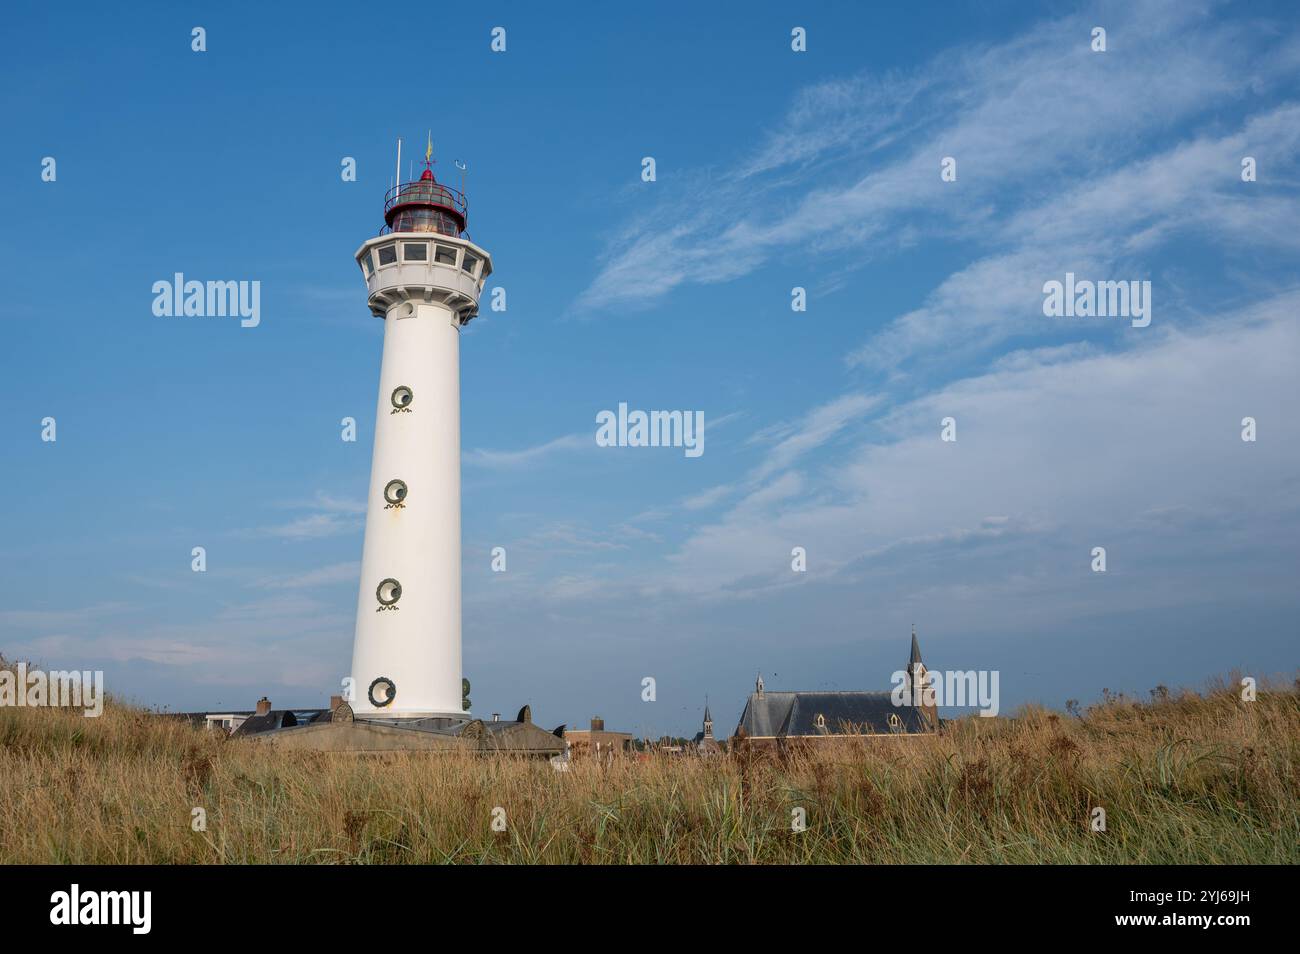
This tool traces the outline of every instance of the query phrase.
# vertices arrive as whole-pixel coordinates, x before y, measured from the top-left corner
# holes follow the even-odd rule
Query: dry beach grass
[[[1074,716],[1029,707],[1010,719],[960,719],[940,737],[848,739],[784,758],[735,755],[713,760],[659,756],[604,765],[578,761],[563,775],[544,762],[470,756],[289,754],[247,740],[230,740],[111,701],[99,719],[55,709],[0,708],[0,863],[990,863],[1297,863],[1300,859],[1300,699],[1293,685],[1263,689],[1252,703],[1226,685],[1145,702],[1111,698]],[[1090,810],[1106,810],[1106,832],[1090,831]],[[206,810],[207,831],[192,831],[192,809]],[[806,810],[807,831],[791,831],[794,808]],[[505,809],[506,831],[492,830],[492,811]]]

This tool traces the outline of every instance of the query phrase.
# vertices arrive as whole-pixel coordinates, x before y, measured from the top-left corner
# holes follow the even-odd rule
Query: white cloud
[[[789,467],[805,454],[829,441],[852,423],[881,405],[881,397],[850,393],[812,410],[793,431],[779,440],[753,474],[753,479],[761,481],[773,473]]]
[[[284,502],[278,505],[286,509],[308,509],[316,512],[287,521],[255,528],[246,528],[233,531],[234,535],[241,537],[271,537],[286,540],[300,540],[319,539],[357,531],[362,527],[366,507],[364,499],[342,498],[333,496],[322,491],[317,491],[310,503],[305,504],[301,501]]]
[[[283,523],[245,530],[236,532],[241,536],[254,536],[273,537],[289,540],[319,539],[357,530],[362,524],[359,516],[350,514],[326,513],[318,513],[305,516]]]
[[[1294,166],[1290,158],[1300,146],[1300,107],[1288,105],[1251,119],[1241,131],[1215,139],[1196,139],[1085,182],[1023,209],[1003,223],[985,224],[986,231],[1009,247],[998,254],[975,261],[944,280],[922,306],[902,316],[849,356],[848,363],[886,369],[926,351],[941,351],[949,358],[960,351],[987,347],[1017,336],[1070,334],[1107,328],[1103,323],[1085,327],[1067,321],[1046,319],[1041,312],[1043,283],[1074,271],[1080,278],[1138,280],[1152,277],[1137,253],[1189,231],[1219,246],[1300,250],[1300,235],[1292,225],[1300,216],[1300,202],[1293,196],[1242,191],[1239,160],[1248,150],[1269,156],[1277,173]],[[1155,281],[1157,323],[1167,320],[1172,311],[1167,282]]]
[[[101,619],[132,609],[131,604],[120,602],[101,602],[96,604],[75,608],[34,610],[0,610],[0,624],[5,626],[22,627],[37,629],[74,626]]]
[[[595,446],[595,426],[593,422],[592,434],[588,435],[567,435],[533,447],[510,451],[479,449],[467,451],[461,457],[466,465],[495,469],[508,469],[535,464],[542,459],[558,452],[586,448]]]
[[[264,575],[254,583],[256,587],[266,589],[301,589],[348,584],[355,584],[359,578],[361,564],[357,561],[336,563],[300,573],[287,576]]]
[[[721,484],[713,487],[691,496],[682,501],[681,505],[683,509],[690,511],[708,509],[717,505],[734,491],[734,486],[727,484]]]
[[[1235,528],[1262,548],[1281,546],[1300,521],[1295,499],[1300,483],[1300,423],[1294,414],[1296,355],[1300,353],[1300,291],[1225,316],[1190,333],[1174,331],[1150,335],[1142,347],[1121,354],[1057,348],[1020,352],[1015,360],[908,402],[874,421],[884,435],[790,472],[790,436],[774,447],[758,472],[781,475],[760,485],[723,514],[696,530],[669,558],[669,569],[640,572],[617,587],[605,584],[611,596],[629,588],[702,597],[752,595],[805,581],[788,567],[792,546],[808,547],[810,564],[822,581],[901,547],[945,550],[1009,536],[1041,536],[1055,559],[1086,569],[1089,546],[1112,543],[1127,550],[1121,558],[1129,565],[1159,551],[1178,558],[1188,543],[1184,531],[1233,514]],[[1255,416],[1267,438],[1253,444],[1240,441],[1240,419]],[[958,421],[958,442],[941,442],[939,420],[949,415]],[[1207,567],[1221,559],[1213,549],[1203,555]],[[1222,567],[1221,586],[1239,578]],[[1036,567],[1021,578],[1033,581],[1044,568]],[[1170,598],[1152,590],[1152,602]]]
[[[1179,123],[1224,103],[1240,103],[1260,89],[1295,75],[1298,57],[1257,50],[1269,37],[1256,30],[1248,44],[1240,25],[1207,23],[1205,11],[1185,4],[1152,2],[1110,14],[1111,51],[1099,56],[1088,48],[1091,21],[1080,15],[1051,21],[998,45],[943,54],[908,76],[864,77],[830,81],[799,94],[785,123],[729,175],[711,177],[664,201],[695,213],[665,230],[666,216],[645,215],[625,230],[577,304],[586,311],[649,303],[684,285],[724,282],[751,272],[798,241],[825,264],[827,252],[851,251],[858,264],[910,242],[919,228],[932,236],[954,231],[978,241],[989,215],[1034,194],[1026,174],[1055,169],[1077,181],[1124,163]],[[940,183],[939,160],[946,155],[959,159],[959,183]],[[951,201],[956,188],[964,201]]]

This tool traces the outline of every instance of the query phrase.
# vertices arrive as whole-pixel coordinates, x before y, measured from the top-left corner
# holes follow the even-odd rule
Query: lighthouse
[[[493,265],[489,253],[468,239],[466,196],[435,179],[430,146],[419,180],[404,182],[398,181],[385,197],[383,229],[360,246],[355,257],[366,282],[370,312],[385,323],[351,673],[351,708],[359,718],[470,720],[462,704],[460,399],[459,356],[461,329],[476,315],[480,294]]]
[[[564,725],[548,731],[534,724],[531,705],[524,704],[513,721],[472,718],[462,689],[461,642],[460,405],[459,354],[461,328],[475,317],[484,283],[492,270],[491,255],[468,238],[466,196],[434,177],[431,143],[419,179],[397,183],[386,195],[380,234],[364,242],[354,256],[366,282],[370,313],[383,321],[384,332],[349,692],[343,699],[331,698],[329,709],[262,709],[239,728],[242,735],[287,750],[349,752],[443,752],[508,753],[555,759],[567,752]]]

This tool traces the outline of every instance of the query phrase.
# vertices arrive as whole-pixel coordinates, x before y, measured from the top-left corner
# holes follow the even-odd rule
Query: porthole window
[[[457,250],[453,247],[438,245],[435,252],[435,261],[439,264],[448,265],[454,267],[456,264],[457,254]]]
[[[394,505],[403,503],[408,491],[407,485],[401,479],[395,479],[388,482],[384,490],[384,497],[387,503]]]
[[[401,584],[394,578],[389,578],[382,581],[377,588],[376,593],[378,601],[385,606],[391,606],[397,603],[401,596],[402,592]]]
[[[393,406],[398,409],[405,409],[412,403],[413,395],[411,388],[404,386],[399,386],[392,391],[390,399]]]
[[[396,263],[396,247],[394,243],[377,248],[378,261],[380,266],[390,265]]]
[[[359,261],[363,268],[365,274],[368,278],[373,272],[373,262],[369,251],[365,251]]]
[[[395,698],[396,688],[395,684],[391,679],[381,676],[372,681],[368,690],[368,698],[372,705],[378,708],[385,708],[391,704]]]
[[[424,243],[403,243],[403,260],[423,262],[427,261],[428,255],[428,246]]]

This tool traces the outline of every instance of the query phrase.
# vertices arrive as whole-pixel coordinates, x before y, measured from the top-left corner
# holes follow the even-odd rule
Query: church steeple
[[[694,741],[694,750],[698,755],[708,757],[720,755],[723,750],[714,737],[713,721],[708,703],[708,698],[706,694],[702,731],[696,734]]]
[[[918,707],[922,706],[922,694],[927,685],[926,676],[926,670],[922,659],[916,632],[915,624],[912,625],[910,658],[907,667],[908,679],[912,705]]]
[[[908,680],[912,706],[920,710],[920,714],[932,729],[938,727],[938,719],[933,692],[930,688],[930,677],[922,659],[916,632],[915,623],[912,627],[910,656],[907,668]]]

